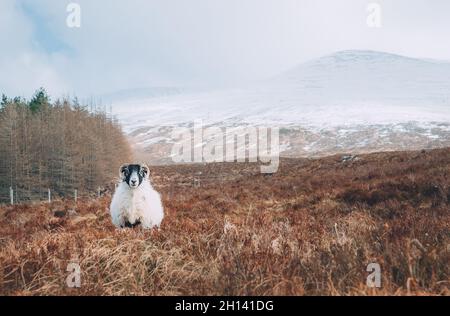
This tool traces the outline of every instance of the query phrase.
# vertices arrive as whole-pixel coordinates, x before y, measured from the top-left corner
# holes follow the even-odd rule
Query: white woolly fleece
[[[124,227],[126,222],[133,224],[140,222],[143,228],[149,229],[153,227],[159,227],[164,216],[164,213],[160,195],[157,191],[155,191],[147,178],[144,178],[141,184],[136,188],[130,188],[127,183],[123,181],[119,183],[111,202],[110,209],[113,224],[117,227]]]

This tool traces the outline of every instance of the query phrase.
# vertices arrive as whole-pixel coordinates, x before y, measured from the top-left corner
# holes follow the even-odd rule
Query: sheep
[[[159,227],[164,216],[164,212],[159,192],[154,190],[150,182],[149,175],[149,168],[144,164],[126,164],[121,166],[120,171],[120,180],[113,196],[110,207],[110,212],[113,224],[119,228],[130,227],[134,227],[141,224],[143,228],[148,229],[155,227]]]

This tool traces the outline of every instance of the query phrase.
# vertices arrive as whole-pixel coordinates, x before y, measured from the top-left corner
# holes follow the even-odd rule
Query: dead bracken
[[[450,227],[450,148],[422,152],[399,152],[358,155],[359,159],[343,164],[341,155],[318,159],[281,159],[278,172],[269,177],[262,175],[258,165],[246,163],[226,163],[151,167],[155,188],[162,193],[164,206],[167,213],[160,230],[145,231],[139,228],[118,230],[112,225],[108,211],[110,196],[93,199],[79,200],[75,207],[73,200],[0,207],[0,294],[9,295],[301,295],[449,295]],[[81,273],[81,287],[69,288],[66,283],[67,266],[76,257]],[[381,288],[367,288],[367,265],[377,263],[381,268]]]

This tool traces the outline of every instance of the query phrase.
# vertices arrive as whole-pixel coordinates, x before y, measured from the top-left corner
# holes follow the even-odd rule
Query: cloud
[[[16,1],[10,0],[3,0],[0,4],[0,10],[1,14],[0,23],[0,47],[2,48],[0,54],[0,92],[27,97],[33,93],[35,89],[44,86],[48,88],[51,93],[60,94],[66,91],[68,86],[66,85],[65,80],[58,71],[56,65],[65,58],[57,54],[50,54],[40,51],[38,43],[34,42],[33,26],[18,6]]]
[[[378,1],[383,7],[383,28],[371,29],[366,26],[367,4],[374,1],[360,0],[332,1],[326,0],[159,0],[78,0],[82,10],[82,28],[73,30],[66,26],[66,5],[72,1],[39,0],[2,0],[0,6],[0,45],[9,49],[0,50],[0,89],[12,94],[28,94],[39,85],[44,85],[56,94],[68,93],[84,96],[95,95],[124,89],[157,85],[194,85],[232,83],[269,77],[309,59],[343,49],[368,49],[388,51],[412,56],[450,59],[450,45],[447,40],[450,23],[446,16],[450,9],[450,3],[445,0],[426,1],[422,0]]]

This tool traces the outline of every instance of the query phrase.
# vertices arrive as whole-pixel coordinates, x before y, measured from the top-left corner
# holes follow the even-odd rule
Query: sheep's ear
[[[145,178],[149,178],[149,169],[147,165],[145,164],[141,164],[141,168],[143,175]]]
[[[127,164],[125,164],[121,166],[120,169],[119,174],[120,172],[120,177],[123,181],[124,180],[126,176],[126,172],[128,172],[128,167],[129,165]]]

